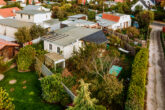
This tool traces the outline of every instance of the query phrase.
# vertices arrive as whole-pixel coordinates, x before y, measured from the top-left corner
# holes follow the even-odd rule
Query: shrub
[[[144,104],[145,90],[146,78],[148,63],[148,49],[146,48],[142,48],[137,54],[135,57],[134,62],[132,66],[132,74],[129,86],[125,108],[127,110],[143,110],[144,108]]]
[[[34,60],[36,53],[35,49],[33,47],[29,46],[24,46],[26,47],[21,48],[18,54],[17,64],[19,72],[20,71],[28,71]]]
[[[8,93],[1,87],[0,88],[0,110],[14,110],[15,108],[14,104],[12,103],[13,99],[10,98]]]
[[[5,72],[8,68],[7,62],[6,64],[3,60],[3,57],[0,57],[0,73],[1,73]]]
[[[59,102],[63,105],[69,104],[71,101],[69,97],[63,87],[61,83],[62,79],[62,78],[61,74],[57,74],[53,75],[45,77],[41,80],[42,94],[43,99],[50,103],[59,103]]]

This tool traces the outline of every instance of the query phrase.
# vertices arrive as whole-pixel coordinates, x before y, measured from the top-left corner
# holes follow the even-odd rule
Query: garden
[[[34,72],[18,72],[16,68],[14,68],[4,73],[5,77],[1,82],[0,80],[0,87],[3,87],[9,94],[9,95],[13,100],[13,104],[15,105],[15,109],[18,110],[53,110],[61,110],[64,108],[59,104],[53,104],[47,103],[42,99],[41,94],[41,87],[40,82],[38,79],[38,75]]]

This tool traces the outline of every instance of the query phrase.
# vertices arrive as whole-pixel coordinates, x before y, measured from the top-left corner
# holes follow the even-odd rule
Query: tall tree
[[[89,91],[89,84],[84,82],[81,78],[80,83],[80,90],[77,90],[77,94],[78,94],[74,100],[74,107],[69,107],[68,110],[96,110],[96,105],[94,104],[98,101],[94,98],[92,99],[90,96],[91,93]]]
[[[154,13],[151,11],[143,10],[145,11],[143,11],[138,14],[137,14],[136,18],[139,24],[139,27],[144,29],[148,29],[148,28],[150,24],[150,22],[151,24],[154,19]]]
[[[17,32],[15,34],[17,42],[21,43],[25,43],[31,41],[32,40],[29,30],[29,28],[25,27],[21,27],[23,28],[19,28]]]

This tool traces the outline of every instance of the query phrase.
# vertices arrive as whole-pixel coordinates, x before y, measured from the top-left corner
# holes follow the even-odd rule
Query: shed
[[[121,67],[114,65],[113,65],[110,70],[109,73],[110,74],[116,76],[117,78],[122,70],[122,67]]]
[[[53,52],[54,53],[49,53],[45,54],[45,63],[48,67],[49,66],[53,68],[54,66],[55,71],[57,67],[60,67],[65,68],[65,61],[64,57],[58,54]]]

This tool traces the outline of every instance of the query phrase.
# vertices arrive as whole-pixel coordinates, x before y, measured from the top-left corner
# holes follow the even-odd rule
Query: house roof
[[[15,12],[18,13],[23,14],[32,15],[39,14],[50,13],[49,11],[45,11],[33,10],[23,10]]]
[[[0,34],[0,39],[4,39],[2,40],[13,42],[11,41],[16,41],[16,39],[12,37],[1,35]]]
[[[86,26],[95,25],[97,23],[89,21],[80,19],[77,20],[73,21],[72,21],[67,24],[67,25],[71,26],[75,26],[79,25]]]
[[[43,22],[51,25],[55,24],[60,23],[59,19],[49,19],[51,20],[47,20]]]
[[[75,15],[69,16],[69,18],[80,18],[88,15],[82,14],[77,14]]]
[[[61,29],[59,29],[50,34],[43,37],[43,40],[45,40],[53,43],[57,45],[64,46],[66,46],[75,42],[78,40],[84,40],[90,42],[98,43],[99,44],[107,41],[107,40],[103,32],[101,31],[103,30],[97,29],[92,29],[83,27],[79,27],[71,26],[70,27],[66,27]]]
[[[41,6],[35,5],[27,5],[26,8],[25,6],[23,10],[39,10],[37,9],[41,8]]]
[[[3,18],[10,17],[16,16],[15,15],[14,11],[19,11],[20,9],[16,7],[12,7],[14,8],[8,8],[0,9],[0,16],[5,17]]]
[[[99,25],[105,27],[110,26],[116,23],[116,22],[104,19],[99,19],[97,22]]]
[[[14,43],[7,41],[6,41],[2,39],[0,39],[0,50],[7,46],[19,46],[19,44]]]
[[[4,25],[15,28],[26,27],[32,27],[30,26],[34,25],[34,23],[21,21],[13,19],[0,19],[0,24],[3,25]]]
[[[103,13],[102,15],[102,19],[104,19],[115,22],[119,22],[120,18],[120,16],[114,14],[108,13]]]
[[[146,8],[150,8],[149,7],[144,0],[139,0]]]
[[[6,2],[4,0],[0,0],[0,5],[6,5]]]
[[[55,62],[60,60],[64,60],[64,57],[56,53],[52,52],[53,53],[48,53],[44,55]]]

